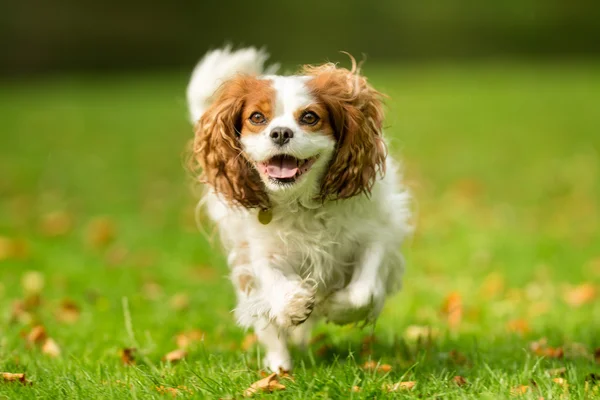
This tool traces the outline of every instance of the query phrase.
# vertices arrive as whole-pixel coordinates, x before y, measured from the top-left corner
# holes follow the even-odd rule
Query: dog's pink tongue
[[[298,170],[297,162],[294,158],[290,157],[275,157],[268,162],[267,167],[267,173],[270,177],[275,178],[291,178],[295,176]]]

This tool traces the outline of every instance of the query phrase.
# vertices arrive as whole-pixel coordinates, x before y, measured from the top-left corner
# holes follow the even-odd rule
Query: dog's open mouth
[[[294,183],[303,174],[308,171],[317,159],[317,156],[306,159],[299,159],[289,155],[278,155],[266,161],[256,163],[258,168],[258,169],[272,181],[278,183]]]

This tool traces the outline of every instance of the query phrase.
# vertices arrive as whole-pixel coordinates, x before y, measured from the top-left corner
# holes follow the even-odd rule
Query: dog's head
[[[384,172],[386,151],[382,136],[383,116],[381,94],[372,88],[358,72],[354,63],[352,70],[337,67],[331,63],[318,66],[305,66],[299,76],[260,76],[237,75],[223,83],[214,96],[214,101],[197,123],[193,149],[195,162],[201,167],[201,180],[209,185],[223,198],[231,203],[250,208],[268,208],[275,202],[284,202],[303,196],[323,201],[348,198],[360,194],[369,193],[379,173]]]

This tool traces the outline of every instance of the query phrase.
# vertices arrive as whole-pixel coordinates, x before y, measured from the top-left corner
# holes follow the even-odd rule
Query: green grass
[[[383,398],[382,384],[416,380],[415,389],[394,393],[398,397],[439,398],[508,398],[513,387],[527,384],[532,390],[524,398],[561,398],[567,391],[573,399],[593,397],[593,385],[585,379],[600,368],[591,355],[600,345],[600,302],[597,297],[576,308],[563,299],[571,286],[589,282],[600,290],[600,63],[551,65],[490,64],[428,67],[368,66],[366,72],[376,86],[389,95],[387,124],[392,153],[405,159],[406,180],[416,196],[418,230],[404,248],[409,263],[403,291],[389,300],[375,330],[376,342],[366,352],[362,340],[372,329],[318,325],[317,332],[327,335],[306,354],[295,352],[295,382],[284,381],[287,390],[264,396],[275,398]],[[0,237],[27,245],[21,257],[7,255],[0,265],[0,372],[25,372],[32,386],[0,382],[0,398],[165,398],[156,387],[179,387],[179,397],[236,398],[258,377],[261,348],[239,349],[246,333],[235,326],[230,311],[235,305],[223,255],[196,228],[192,217],[195,202],[182,167],[181,153],[190,135],[183,95],[187,74],[175,74],[64,78],[33,82],[2,83],[0,97]],[[14,301],[28,297],[28,271],[38,271],[44,278],[40,304],[15,322],[10,319]],[[160,359],[176,347],[174,336],[190,328],[205,331],[204,341],[191,347],[187,359],[173,366]],[[59,358],[50,358],[23,338],[35,323],[41,323],[63,351]],[[40,225],[46,215],[63,210],[73,219],[73,226],[64,236],[50,237]],[[90,223],[101,216],[115,226],[114,240],[105,247],[89,245]],[[441,308],[452,291],[461,294],[464,315],[457,329],[450,329]],[[530,352],[530,343],[543,337],[566,352],[563,358],[540,357]],[[81,316],[73,325],[56,320],[56,309],[67,298],[81,307]],[[414,341],[404,335],[410,325],[430,326],[440,333],[431,340]],[[393,366],[388,374],[366,371],[359,367],[369,358]],[[124,347],[138,348],[137,365],[124,367],[118,353]],[[552,381],[546,370],[566,366],[567,389]],[[514,320],[526,321],[528,332],[512,333],[507,326]],[[188,295],[188,307],[173,307],[173,296]],[[460,388],[452,382],[454,375],[462,375],[469,384]]]

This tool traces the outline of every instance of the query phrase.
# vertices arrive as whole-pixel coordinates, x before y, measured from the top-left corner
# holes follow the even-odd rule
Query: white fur
[[[264,180],[272,203],[273,220],[265,226],[258,221],[258,211],[231,207],[209,190],[205,199],[208,213],[218,226],[223,244],[228,252],[234,285],[237,289],[238,303],[235,312],[239,325],[254,326],[260,341],[267,349],[265,363],[273,371],[288,370],[293,366],[287,347],[288,337],[302,346],[307,343],[311,327],[319,317],[340,324],[363,321],[372,323],[381,311],[386,297],[400,288],[403,266],[400,245],[410,231],[409,195],[400,182],[395,163],[388,156],[386,177],[378,179],[369,198],[362,195],[343,200],[317,203],[313,199],[319,190],[319,183],[334,152],[335,142],[325,135],[305,133],[292,117],[292,112],[314,101],[304,84],[306,77],[263,76],[272,81],[277,95],[275,116],[262,134],[250,135],[242,140],[244,151],[255,161],[265,160],[282,151],[304,159],[319,154],[317,162],[292,187],[283,189]],[[188,91],[192,119],[197,120],[210,101],[215,87],[234,72],[259,72],[267,57],[266,53],[252,49],[233,51],[225,49],[208,53],[194,71]],[[269,129],[280,126],[290,127],[295,136],[284,150],[274,148],[268,137]],[[253,276],[252,288],[242,292],[236,283],[241,274]]]

